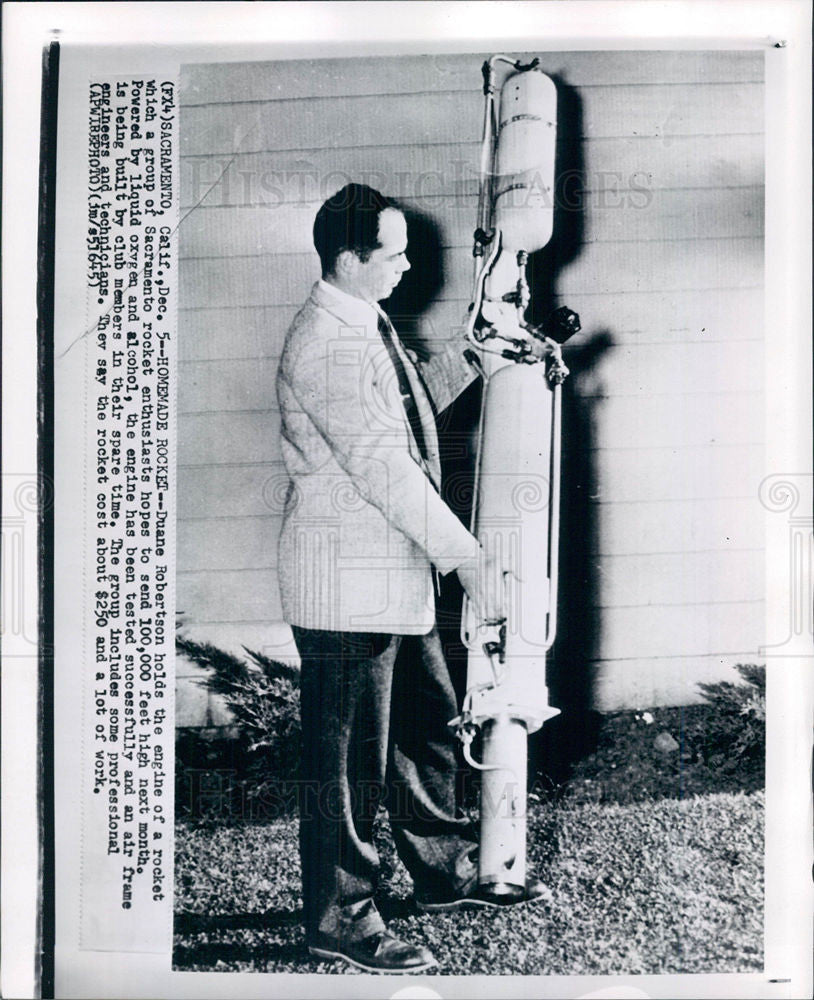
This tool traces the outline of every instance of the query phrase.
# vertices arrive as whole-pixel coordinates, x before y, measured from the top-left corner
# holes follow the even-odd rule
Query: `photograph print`
[[[524,50],[184,64],[180,82],[181,199],[178,397],[175,970],[320,974],[563,975],[743,973],[762,971],[765,713],[764,624],[764,55],[758,50],[547,51],[529,44]]]

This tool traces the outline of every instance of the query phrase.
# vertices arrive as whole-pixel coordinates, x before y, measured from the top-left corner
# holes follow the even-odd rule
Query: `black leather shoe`
[[[504,908],[525,903],[550,902],[553,898],[550,890],[543,882],[535,878],[528,878],[525,887],[504,885],[499,886],[477,885],[468,893],[448,899],[435,900],[416,898],[416,907],[420,912],[442,912],[466,908]]]
[[[365,971],[377,973],[419,973],[433,967],[437,964],[430,952],[424,947],[412,945],[401,941],[388,931],[384,930],[357,941],[342,941],[322,935],[318,938],[316,943],[307,947],[311,955],[326,959],[341,959]]]

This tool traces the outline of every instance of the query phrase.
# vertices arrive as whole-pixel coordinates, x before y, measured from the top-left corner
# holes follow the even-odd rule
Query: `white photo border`
[[[9,3],[4,6],[4,140],[3,411],[4,501],[13,475],[36,474],[36,346],[37,172],[42,48],[49,40],[82,44],[159,43],[178,61],[470,51],[486,47],[527,49],[544,38],[546,49],[756,48],[766,50],[766,183],[767,474],[811,474],[811,177],[810,12],[807,0],[694,0],[653,4],[647,0],[534,0],[496,3],[151,3]],[[702,996],[783,997],[810,995],[812,923],[810,782],[812,697],[809,656],[789,656],[770,672],[766,820],[767,859],[765,975],[573,977],[517,977],[517,982],[489,977],[436,977],[422,996],[493,996],[498,985],[504,995]],[[15,649],[13,636],[4,636],[3,703],[3,996],[34,996],[36,988],[37,874],[39,863],[37,785],[37,650]],[[133,996],[267,996],[272,990],[287,996],[390,996],[400,989],[394,981],[371,977],[281,976],[265,974],[172,973],[166,955],[118,955],[115,981],[107,977],[111,955],[84,953],[58,958],[73,965],[63,995],[104,996],[115,986]],[[767,518],[767,637],[785,634],[787,606],[778,590],[788,586],[786,555],[776,525]],[[37,579],[27,574],[22,599],[28,629],[37,627]]]

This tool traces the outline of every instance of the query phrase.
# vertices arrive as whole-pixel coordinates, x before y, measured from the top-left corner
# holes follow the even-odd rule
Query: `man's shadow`
[[[430,348],[422,335],[423,318],[442,292],[446,279],[442,232],[437,222],[433,218],[410,206],[403,206],[408,228],[408,255],[410,269],[382,306],[393,321],[402,342],[423,360],[429,356]]]
[[[191,968],[219,969],[218,963],[243,963],[252,968],[260,955],[270,971],[281,965],[300,966],[304,957],[304,945],[302,931],[302,908],[226,914],[215,914],[180,912],[175,914],[173,930],[175,940],[173,948],[173,968],[180,971]]]
[[[179,912],[174,915],[173,968],[180,971],[191,968],[218,969],[218,963],[254,965],[260,956],[267,971],[277,971],[280,966],[300,967],[304,961],[315,961],[307,953],[302,927],[304,910],[299,906],[295,908],[272,908],[262,911],[221,914]],[[375,902],[385,922],[412,917],[415,910],[413,900],[380,894]]]

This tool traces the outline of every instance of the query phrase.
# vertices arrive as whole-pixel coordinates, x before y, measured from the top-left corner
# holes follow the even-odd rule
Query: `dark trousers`
[[[436,898],[470,889],[476,880],[476,834],[456,806],[456,747],[447,723],[457,712],[456,701],[437,631],[421,636],[329,632],[293,627],[294,636],[301,659],[302,779],[300,806],[300,842],[306,936],[310,943],[319,934],[354,941],[384,928],[373,899],[380,863],[372,839],[373,823],[380,804],[387,808],[397,851],[413,879],[416,894]]]

